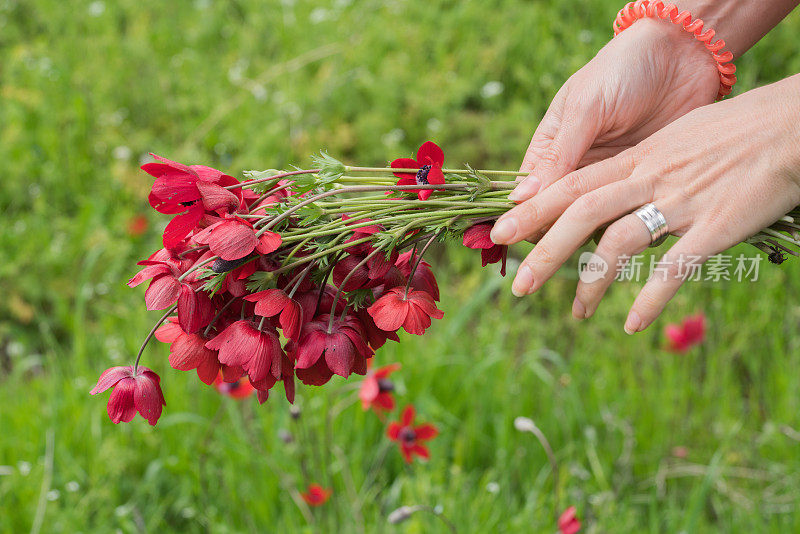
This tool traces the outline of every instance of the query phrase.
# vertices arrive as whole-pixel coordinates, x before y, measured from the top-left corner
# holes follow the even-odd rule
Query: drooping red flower
[[[238,180],[215,169],[201,165],[185,165],[151,154],[159,162],[144,164],[141,169],[156,178],[149,196],[150,205],[162,214],[179,214],[170,221],[162,235],[165,248],[174,248],[195,228],[207,210],[211,211],[220,210],[230,211],[240,206],[241,198],[224,187],[237,184]]]
[[[321,385],[325,383],[335,374],[346,378],[352,373],[363,375],[367,372],[367,359],[371,357],[373,352],[364,339],[364,333],[359,321],[353,316],[348,316],[343,319],[334,319],[331,330],[328,331],[329,315],[318,316],[315,320],[305,324],[297,344],[296,359],[296,375],[305,384]]]
[[[162,406],[166,404],[160,386],[160,377],[148,368],[139,366],[135,374],[133,366],[120,366],[110,368],[103,372],[94,388],[89,393],[93,395],[100,393],[110,388],[114,388],[110,396],[107,406],[108,415],[115,424],[122,422],[130,422],[137,412],[151,425],[155,425],[162,412]]]
[[[686,352],[693,347],[702,343],[705,336],[705,316],[701,313],[685,318],[680,325],[670,324],[665,327],[665,334],[669,342],[668,349],[673,352],[682,353]]]
[[[297,340],[303,323],[303,311],[299,303],[295,301],[287,295],[285,291],[281,289],[270,289],[245,296],[244,300],[256,303],[254,313],[259,316],[268,317],[279,315],[279,322],[284,334],[288,339]]]
[[[364,410],[372,409],[377,414],[393,410],[395,405],[392,393],[394,390],[394,385],[387,377],[400,368],[400,364],[394,363],[374,370],[370,369],[361,384],[359,392],[359,397],[362,402],[362,406]]]
[[[205,343],[209,340],[199,334],[188,333],[182,329],[176,319],[172,318],[156,330],[155,336],[159,341],[170,344],[169,364],[175,369],[185,371],[196,369],[198,377],[206,384],[212,384],[219,374],[221,365],[218,359],[216,351],[206,348]]]
[[[265,325],[261,331],[248,320],[239,320],[231,324],[216,336],[204,345],[209,349],[219,351],[218,358],[220,363],[230,366],[241,366],[248,375],[257,389],[269,389],[282,375],[282,360],[284,355],[277,332],[271,325]],[[265,383],[263,387],[259,383]]]
[[[397,442],[400,448],[401,454],[407,463],[411,463],[415,455],[428,460],[430,455],[427,447],[419,442],[431,440],[438,435],[438,430],[431,424],[425,424],[414,426],[415,412],[413,405],[409,405],[403,410],[400,422],[392,422],[387,429],[387,436],[393,441]]]
[[[321,485],[315,483],[311,483],[306,492],[300,494],[308,505],[314,507],[320,506],[326,503],[332,494],[332,490],[323,488]]]
[[[576,508],[573,506],[569,506],[558,519],[558,527],[561,534],[576,534],[581,529],[581,524],[576,515]]]
[[[444,155],[442,149],[433,142],[427,141],[418,149],[416,160],[408,158],[399,158],[391,162],[391,168],[415,168],[420,170],[416,173],[396,172],[393,174],[400,179],[396,185],[440,185],[445,183],[445,178],[441,168],[444,162]],[[417,190],[418,199],[427,200],[434,190]]]
[[[256,391],[249,381],[241,378],[233,382],[226,382],[221,373],[215,379],[213,383],[215,388],[220,394],[237,399],[241,399],[249,397]]]
[[[489,223],[482,223],[473,226],[466,230],[463,236],[463,245],[472,249],[481,249],[482,266],[484,266],[502,261],[501,270],[501,275],[505,277],[506,271],[506,264],[508,245],[497,245],[493,243],[489,236],[493,225]]]
[[[396,287],[386,292],[373,303],[367,310],[379,328],[386,331],[397,331],[401,326],[410,334],[422,335],[431,324],[431,318],[441,319],[443,315],[442,311],[438,309],[432,296],[424,291],[409,289],[407,294],[404,287]]]

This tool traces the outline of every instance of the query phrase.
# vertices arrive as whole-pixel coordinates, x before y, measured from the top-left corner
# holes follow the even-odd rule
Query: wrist
[[[691,69],[697,77],[712,80],[719,80],[719,74],[716,63],[712,55],[701,42],[697,41],[692,35],[679,26],[668,21],[651,18],[644,18],[638,20],[626,30],[615,37],[615,39],[628,38],[635,41],[635,46],[639,46],[650,54],[666,57],[677,68]],[[630,35],[626,36],[629,31]]]

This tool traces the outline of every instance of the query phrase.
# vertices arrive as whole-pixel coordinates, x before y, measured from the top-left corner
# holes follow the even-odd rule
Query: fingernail
[[[641,327],[641,321],[640,317],[637,312],[631,311],[628,316],[624,328],[625,332],[630,335],[635,333],[639,331]]]
[[[585,307],[580,300],[576,297],[573,302],[572,311],[573,317],[580,319],[586,319],[586,311]]]
[[[541,186],[541,183],[539,179],[532,176],[529,177],[516,186],[516,188],[509,194],[508,198],[513,201],[519,202],[527,200],[535,195],[539,190]]]
[[[529,266],[523,263],[518,270],[514,281],[512,285],[512,292],[515,296],[520,297],[529,294],[530,290],[533,285],[534,280],[533,273]]]
[[[512,216],[507,218],[503,218],[497,221],[493,227],[490,234],[490,239],[496,244],[506,244],[515,236],[517,229],[517,221]]]

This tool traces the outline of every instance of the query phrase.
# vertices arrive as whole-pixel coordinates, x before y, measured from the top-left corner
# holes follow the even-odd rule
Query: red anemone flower
[[[213,382],[214,386],[219,393],[226,396],[237,399],[242,399],[251,396],[255,390],[248,380],[240,379],[233,382],[226,382],[224,379],[222,374],[219,374]]]
[[[502,261],[501,271],[501,275],[505,277],[506,271],[506,262],[508,247],[507,245],[497,245],[490,239],[489,235],[493,224],[487,223],[482,223],[473,226],[466,230],[463,237],[463,245],[472,249],[481,249],[482,266],[484,266]]]
[[[418,442],[431,440],[438,435],[438,431],[435,426],[429,424],[425,424],[414,426],[415,412],[413,405],[408,405],[402,413],[400,422],[392,422],[387,429],[387,436],[393,441],[398,442],[403,457],[407,463],[411,463],[415,455],[428,460],[430,455],[427,447]]]
[[[391,168],[398,168],[419,169],[416,174],[405,172],[395,172],[394,175],[400,179],[396,185],[440,185],[445,183],[445,178],[442,169],[444,158],[443,150],[433,142],[427,141],[418,149],[416,160],[408,158],[399,158],[391,162]],[[419,200],[427,200],[434,190],[416,190]]]
[[[187,166],[156,155],[150,154],[159,162],[144,164],[141,169],[156,178],[149,196],[150,205],[162,214],[179,214],[170,221],[162,235],[165,248],[174,248],[196,227],[207,210],[213,211],[222,209],[229,211],[238,207],[241,201],[240,197],[226,189],[225,186],[239,184],[238,180],[215,169],[200,165]]]
[[[581,524],[576,515],[576,510],[574,506],[569,506],[558,519],[558,527],[561,534],[576,534],[581,529]]]
[[[284,334],[288,339],[297,340],[303,323],[303,311],[299,303],[295,301],[287,295],[285,291],[281,289],[270,289],[245,296],[244,300],[256,303],[254,313],[259,316],[268,317],[279,315],[279,322]]]
[[[401,326],[410,334],[422,335],[431,324],[431,318],[441,319],[444,313],[437,308],[434,300],[429,293],[419,290],[409,289],[407,294],[404,287],[396,287],[388,291],[374,302],[367,310],[379,328],[386,331],[397,331]]]
[[[673,352],[683,353],[702,342],[705,336],[705,316],[701,313],[696,315],[685,318],[680,325],[670,324],[665,327],[665,334],[669,342],[669,350]]]
[[[276,380],[281,378],[284,355],[277,332],[270,326],[265,326],[263,330],[258,329],[246,320],[240,320],[233,323],[215,337],[205,344],[206,348],[219,351],[218,358],[221,363],[231,366],[241,366],[248,375],[256,388],[260,390],[259,383],[271,379],[270,388]]]
[[[325,314],[304,325],[297,347],[296,356],[296,373],[298,378],[306,384],[321,385],[325,383],[335,374],[346,378],[352,373],[363,375],[367,372],[367,359],[371,357],[373,352],[364,339],[364,332],[357,318],[349,316],[343,319],[334,319],[331,330],[328,332],[329,315]]]
[[[185,371],[196,369],[199,379],[206,384],[212,384],[219,374],[221,366],[217,356],[217,352],[206,348],[205,344],[208,340],[200,334],[188,333],[182,329],[175,318],[171,319],[155,331],[155,336],[159,341],[170,344],[170,350],[169,363],[173,369]]]
[[[321,506],[326,503],[332,494],[332,490],[323,488],[320,484],[313,483],[309,485],[307,492],[301,493],[302,497],[307,504],[313,507]]]
[[[432,296],[435,301],[440,301],[439,287],[431,268],[430,264],[423,259],[418,262],[416,270],[413,274],[411,272],[418,258],[415,253],[412,258],[413,250],[399,255],[398,259],[395,263],[400,272],[406,279],[410,276],[412,277],[410,287],[427,292]]]
[[[373,370],[369,370],[365,378],[362,382],[359,392],[359,397],[362,402],[362,406],[364,410],[372,409],[376,413],[380,415],[383,411],[387,412],[393,410],[395,405],[392,393],[394,390],[394,385],[387,377],[400,368],[400,364],[395,363]]]
[[[162,406],[166,404],[160,386],[160,377],[148,368],[139,366],[135,373],[133,366],[119,366],[110,368],[103,372],[94,388],[89,393],[93,395],[100,393],[110,388],[114,388],[110,396],[107,406],[108,415],[115,424],[121,422],[130,422],[138,411],[151,425],[155,425],[162,412]]]

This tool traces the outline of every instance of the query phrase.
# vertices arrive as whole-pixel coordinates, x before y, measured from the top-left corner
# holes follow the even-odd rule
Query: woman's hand
[[[585,66],[571,77],[558,92],[535,132],[520,170],[531,173],[509,198],[516,201],[526,200],[577,168],[615,155],[631,147],[690,110],[713,102],[719,89],[719,75],[710,53],[698,42],[676,25],[658,20],[647,19],[638,21],[611,41]]]
[[[754,234],[800,204],[800,75],[688,113],[631,149],[609,159],[575,171],[531,199],[518,205],[498,220],[491,234],[496,244],[518,243],[552,225],[520,267],[512,288],[517,296],[537,291],[598,228],[610,223],[595,251],[609,266],[609,271],[595,283],[579,282],[572,314],[582,319],[592,315],[615,276],[615,267],[624,259],[639,253],[650,245],[650,236],[643,222],[631,212],[651,201],[664,214],[672,234],[682,236],[661,259],[659,271],[646,284],[633,304],[624,327],[629,334],[650,326],[681,285],[680,260],[699,256],[699,263]]]

